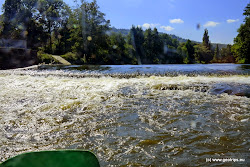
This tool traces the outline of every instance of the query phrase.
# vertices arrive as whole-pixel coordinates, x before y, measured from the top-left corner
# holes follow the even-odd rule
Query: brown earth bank
[[[20,68],[30,66],[38,63],[37,55],[37,51],[31,50],[31,49],[13,48],[0,48],[0,68],[1,70],[8,69]]]

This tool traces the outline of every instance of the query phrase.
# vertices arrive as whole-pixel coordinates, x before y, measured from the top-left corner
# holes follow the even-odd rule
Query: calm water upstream
[[[249,136],[250,130],[249,118],[250,114],[250,65],[214,64],[210,65],[171,65],[111,66],[42,66],[37,69],[29,70],[10,70],[0,71],[0,162],[18,154],[29,151],[64,149],[80,149],[93,151],[97,156],[102,166],[209,166],[247,166],[249,162],[250,140]],[[238,162],[206,162],[206,158],[236,159],[243,160]]]

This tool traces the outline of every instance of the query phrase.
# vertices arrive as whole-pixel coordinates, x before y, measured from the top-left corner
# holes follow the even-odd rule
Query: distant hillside
[[[114,27],[112,27],[111,30],[111,32],[120,33],[123,35],[125,35],[125,36],[129,34],[130,30],[128,29],[118,29]],[[181,43],[185,42],[189,39],[185,39],[172,34],[167,34],[170,36],[174,39],[176,39]],[[227,44],[222,44],[218,43],[219,49],[226,48],[227,46]],[[217,43],[212,43],[212,48],[216,48]],[[202,42],[193,41],[192,42],[196,43],[200,43]],[[165,34],[166,33],[158,32],[161,34]]]
[[[120,33],[123,35],[125,35],[125,36],[129,34],[130,30],[128,29],[118,29],[114,27],[112,27],[111,30],[111,32]]]
[[[170,36],[174,39],[176,39],[181,43],[183,43],[187,41],[189,39],[185,39],[172,34],[167,34]],[[196,44],[196,41],[192,41],[195,42]],[[164,33],[162,33],[162,34],[166,34]],[[160,33],[160,34],[161,34],[161,33]]]
[[[112,27],[111,30],[112,32],[121,33],[123,35],[128,35],[130,31],[129,29],[118,29],[114,27]],[[187,40],[188,39],[184,39],[175,35],[169,34],[167,34],[173,38],[173,39],[177,39],[179,42],[183,43],[181,42],[186,42]],[[160,34],[164,34],[165,33],[159,32]]]
[[[226,48],[228,44],[222,44],[218,43],[218,44],[219,49]],[[212,43],[212,48],[215,49],[217,44],[217,43]]]

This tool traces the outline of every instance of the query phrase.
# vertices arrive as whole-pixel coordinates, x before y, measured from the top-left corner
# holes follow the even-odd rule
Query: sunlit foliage
[[[246,16],[244,21],[245,23],[241,25],[239,29],[238,30],[238,34],[236,38],[234,40],[234,44],[232,47],[232,51],[235,57],[237,63],[250,63],[250,26],[250,2],[245,9],[245,12],[242,14]]]

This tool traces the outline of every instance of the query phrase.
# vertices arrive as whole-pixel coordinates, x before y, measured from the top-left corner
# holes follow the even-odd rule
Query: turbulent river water
[[[90,150],[96,154],[102,166],[246,166],[249,162],[249,149],[250,83],[250,65],[216,64],[218,65],[161,65],[117,66],[41,66],[37,69],[23,70],[0,70],[0,162],[23,152],[45,150],[70,149],[77,149]],[[213,158],[218,158],[216,163]]]

